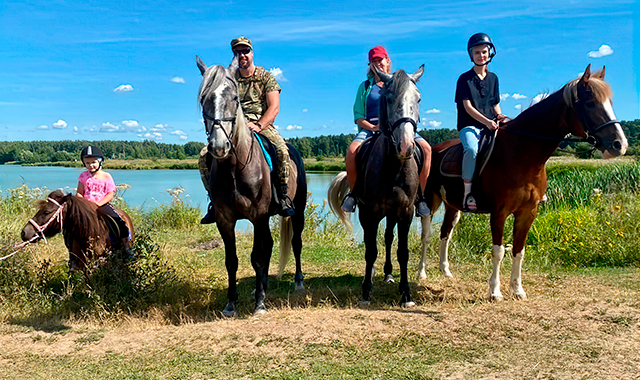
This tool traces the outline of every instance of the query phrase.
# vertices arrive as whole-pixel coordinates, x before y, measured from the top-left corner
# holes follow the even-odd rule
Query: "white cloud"
[[[123,84],[114,89],[113,92],[126,92],[133,91],[133,89],[132,85],[128,84]]]
[[[605,44],[601,45],[597,51],[590,51],[587,55],[588,57],[593,58],[598,58],[606,56],[613,54],[613,49],[608,45]]]
[[[521,94],[515,93],[512,95],[513,99],[519,100],[527,98],[527,96]]]
[[[353,130],[353,131],[358,132],[358,127],[354,127]]]
[[[500,99],[501,101],[505,101],[508,97],[509,99],[510,94],[509,93],[505,93],[500,95]]]
[[[297,130],[301,130],[302,128],[301,126],[297,125],[288,125],[286,128],[287,131]]]
[[[140,134],[138,136],[145,140],[162,140],[162,134],[158,132],[152,132],[154,133],[148,132],[150,133]]]
[[[178,83],[183,84],[185,83],[185,79],[181,77],[176,76],[176,77],[171,78],[170,81],[174,83]]]
[[[441,113],[441,111],[435,108],[425,111],[426,114],[437,114]]]
[[[79,131],[78,127],[76,126],[73,127],[73,132],[77,134]]]
[[[540,101],[549,96],[549,94],[547,93],[542,93],[535,96],[532,101],[532,105],[539,103]]]
[[[122,123],[125,126],[129,128],[134,128],[139,126],[139,124],[137,121],[133,120],[123,120]]]
[[[176,135],[183,139],[186,139],[188,135],[186,132],[180,130],[176,130],[169,133],[172,135]]]
[[[54,123],[53,124],[53,128],[59,129],[63,129],[67,127],[68,124],[63,120],[62,121],[61,119]]]
[[[280,68],[276,67],[274,67],[269,70],[276,80],[281,81],[289,81],[284,77],[283,72]]]
[[[50,128],[46,125],[42,125],[37,128],[39,130],[45,130]]]
[[[442,124],[442,122],[434,120],[429,120],[427,123],[428,126],[433,128],[437,128],[441,126]]]
[[[149,129],[149,131],[154,132],[163,132],[167,130],[166,128],[168,125],[164,124],[166,125],[160,124],[156,124],[154,127]]]
[[[308,108],[307,110],[306,108],[302,110],[303,113],[307,113],[308,112]]]
[[[273,127],[277,130],[279,129],[279,126],[274,124],[273,123]]]
[[[99,129],[100,132],[117,132],[121,131],[121,130],[120,126],[115,125],[110,123],[111,122],[106,122],[102,124],[102,125]]]
[[[514,106],[515,109],[520,110],[522,109],[522,105],[520,104],[518,104]]]

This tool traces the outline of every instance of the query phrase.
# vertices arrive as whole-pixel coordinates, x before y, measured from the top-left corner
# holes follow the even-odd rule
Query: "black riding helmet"
[[[489,59],[487,63],[491,62],[492,58],[496,55],[496,50],[491,38],[488,34],[484,33],[477,33],[470,37],[467,46],[467,50],[470,58],[473,63],[473,56],[472,51],[473,47],[480,45],[485,45],[483,44],[489,45]]]
[[[80,156],[83,163],[84,165],[84,158],[89,157],[97,157],[101,165],[104,160],[104,155],[100,148],[93,146],[86,146],[81,152]]]

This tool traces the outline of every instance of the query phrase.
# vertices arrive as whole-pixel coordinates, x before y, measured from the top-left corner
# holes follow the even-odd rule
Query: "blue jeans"
[[[462,171],[462,179],[465,181],[472,181],[476,165],[476,156],[477,156],[481,130],[476,127],[469,126],[460,130],[459,133],[460,138],[463,148]]]

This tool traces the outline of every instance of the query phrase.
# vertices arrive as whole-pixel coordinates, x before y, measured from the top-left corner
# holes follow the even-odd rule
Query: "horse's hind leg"
[[[396,221],[390,219],[388,216],[386,222],[385,237],[385,241],[386,257],[384,267],[384,275],[385,273],[384,281],[387,283],[393,283],[395,282],[394,278],[392,274],[393,269],[391,257],[392,246],[394,238],[394,232]]]
[[[441,204],[441,198],[433,196],[432,204],[431,215],[421,218],[421,223],[422,227],[421,232],[422,254],[421,259],[418,266],[418,279],[421,280],[426,279],[426,266],[429,243],[430,238],[431,234],[431,226],[433,219],[434,215],[440,206]]]
[[[292,217],[293,227],[292,247],[295,258],[296,264],[296,270],[294,279],[295,281],[295,289],[296,291],[304,289],[303,280],[304,278],[301,267],[302,236],[305,221],[304,218],[304,208],[296,208],[296,214]]]
[[[405,220],[401,220],[398,225],[398,250],[397,255],[401,274],[399,288],[401,296],[401,305],[404,307],[411,307],[416,304],[412,300],[408,279],[408,261],[409,257],[408,242],[408,236],[412,218],[409,217]]]
[[[460,218],[460,212],[452,207],[447,205],[445,209],[445,213],[441,229],[440,237],[439,258],[440,260],[439,267],[444,276],[451,279],[453,277],[449,269],[448,254],[448,249],[453,230],[457,224]]]

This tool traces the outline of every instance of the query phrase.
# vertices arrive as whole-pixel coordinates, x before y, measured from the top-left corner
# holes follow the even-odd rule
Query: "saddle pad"
[[[463,148],[461,142],[445,149],[446,152],[441,162],[440,171],[443,176],[450,177],[461,177],[462,171],[462,164]],[[476,167],[474,175],[474,179],[479,176],[480,176],[490,157],[495,143],[495,131],[490,131],[484,128],[481,133],[481,138],[479,143],[478,154],[476,160]]]
[[[272,151],[274,149],[272,145],[268,139],[254,131],[255,136],[259,143],[264,156],[267,163],[271,172],[273,172],[274,166],[272,156],[267,150],[265,146],[265,145],[269,145]],[[275,154],[272,155],[275,157]]]

